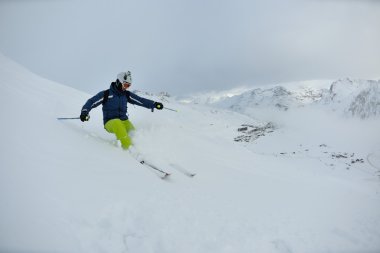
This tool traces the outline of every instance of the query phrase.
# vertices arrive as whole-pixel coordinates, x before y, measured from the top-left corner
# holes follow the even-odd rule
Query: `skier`
[[[82,108],[80,118],[82,122],[89,120],[89,112],[94,108],[102,104],[103,118],[104,127],[107,132],[115,134],[117,139],[120,140],[123,149],[127,149],[132,145],[132,141],[128,133],[136,128],[133,125],[129,120],[127,114],[127,103],[134,104],[150,109],[154,109],[163,110],[163,105],[162,103],[143,98],[129,91],[128,89],[132,84],[131,71],[119,73],[115,82],[112,82],[109,89],[100,92],[88,100]]]

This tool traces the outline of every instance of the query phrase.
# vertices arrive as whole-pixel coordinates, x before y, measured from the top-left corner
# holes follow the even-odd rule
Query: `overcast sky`
[[[250,86],[280,82],[319,79],[332,79],[344,77],[363,78],[380,78],[380,1],[374,0],[277,0],[256,1],[251,0],[96,0],[0,0],[0,51],[4,54],[42,76],[90,93],[95,93],[108,87],[119,71],[132,70],[133,88],[152,92],[165,91],[175,94],[227,89],[244,85]]]

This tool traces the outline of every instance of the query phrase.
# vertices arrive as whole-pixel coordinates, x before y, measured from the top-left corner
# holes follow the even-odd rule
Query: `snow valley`
[[[1,123],[0,208],[0,252],[184,252],[271,252],[275,253],[304,252],[380,252],[380,153],[379,82],[363,80],[314,81],[264,87],[214,94],[204,94],[186,99],[178,99],[165,95],[153,96],[169,108],[176,108],[178,112],[166,110],[153,112],[139,107],[130,107],[130,118],[137,128],[133,137],[135,150],[148,161],[170,172],[171,176],[164,180],[156,176],[155,172],[140,164],[130,152],[121,150],[111,135],[103,130],[101,108],[91,110],[91,120],[85,124],[78,120],[56,121],[57,117],[77,116],[83,104],[91,95],[42,78],[0,55]],[[193,177],[186,176],[178,167],[197,174]]]

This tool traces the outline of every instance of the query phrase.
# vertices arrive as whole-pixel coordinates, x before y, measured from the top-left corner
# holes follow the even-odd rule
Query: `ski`
[[[170,176],[170,173],[167,172],[160,169],[154,165],[149,163],[144,160],[141,160],[140,163],[141,164],[146,166],[160,173],[160,178],[165,179]]]
[[[170,162],[170,166],[183,174],[189,177],[193,177],[197,174],[192,172],[191,171],[187,170],[181,166],[177,164],[171,163]]]
[[[143,157],[140,152],[139,152],[135,149],[130,149],[128,150],[131,156],[132,157],[138,162],[142,165],[148,168],[154,172],[158,176],[162,179],[164,179],[171,175],[167,172],[159,168],[151,163],[146,161]]]
[[[143,155],[139,152],[136,150],[130,150],[130,153],[132,157],[136,159],[139,163],[148,167],[156,172],[155,174],[159,176],[163,179],[164,179],[170,176],[172,174],[168,172],[161,169],[157,166],[145,160]],[[174,163],[167,164],[177,171],[189,177],[193,177],[197,174],[183,168],[183,167],[179,165]]]

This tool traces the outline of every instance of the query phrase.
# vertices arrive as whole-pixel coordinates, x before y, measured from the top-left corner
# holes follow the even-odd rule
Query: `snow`
[[[130,117],[137,129],[133,136],[134,144],[133,152],[141,152],[146,159],[173,174],[166,180],[162,180],[152,171],[138,163],[128,151],[124,151],[114,143],[114,137],[103,130],[101,108],[93,109],[89,122],[83,123],[78,120],[57,121],[56,117],[76,117],[90,95],[39,77],[0,54],[0,96],[2,121],[0,135],[1,144],[0,189],[0,252],[179,252],[271,252],[276,253],[301,252],[380,252],[380,192],[379,171],[380,139],[379,133],[380,121],[377,117],[364,120],[343,117],[339,114],[316,107],[301,107],[286,111],[264,108],[245,115],[225,109],[200,104],[182,103],[170,97],[164,105],[177,109],[178,113],[166,110],[152,112],[142,107],[130,107]],[[276,130],[251,142],[235,142],[234,138],[240,134],[237,130],[243,124],[262,125],[272,121]],[[171,167],[171,162],[197,174],[192,179]]]
[[[356,117],[364,119],[380,116],[380,80],[366,80],[345,78],[334,81],[324,80],[319,80],[296,82],[262,86],[251,88],[238,88],[231,90],[206,93],[199,96],[193,95],[181,99],[181,101],[188,103],[206,104],[239,112],[253,117],[263,112],[267,115],[268,107],[270,112],[275,108],[279,110],[288,111],[286,110],[302,107],[324,107],[323,111],[335,111],[347,117]]]

